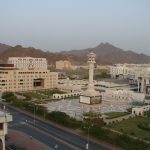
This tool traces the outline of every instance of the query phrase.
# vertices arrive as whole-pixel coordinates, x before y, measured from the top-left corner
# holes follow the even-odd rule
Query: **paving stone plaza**
[[[110,112],[124,112],[130,107],[127,101],[128,100],[115,100],[114,98],[110,97],[106,97],[105,94],[103,94],[95,90],[94,85],[93,79],[94,73],[94,67],[96,55],[94,52],[90,52],[87,56],[87,61],[89,69],[89,79],[88,83],[87,88],[85,91],[81,91],[80,99],[65,99],[55,102],[48,103],[48,105],[45,105],[47,108],[49,112],[56,111],[64,112],[70,116],[80,120],[84,119],[83,118],[83,114],[91,111],[96,113],[100,113],[102,114]]]
[[[130,106],[130,105],[124,102],[120,102],[110,101],[103,100],[101,104],[91,105],[90,105],[79,103],[79,99],[73,99],[69,100],[69,99],[64,100],[65,99],[55,102],[51,102],[45,105],[47,108],[49,112],[56,111],[64,112],[69,115],[69,116],[74,117],[81,120],[83,117],[83,113],[85,113],[91,111],[98,113],[105,114],[103,113],[114,112],[125,112]]]

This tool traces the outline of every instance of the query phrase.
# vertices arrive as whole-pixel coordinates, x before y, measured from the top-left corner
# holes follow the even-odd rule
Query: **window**
[[[0,123],[0,130],[3,130],[3,123]]]

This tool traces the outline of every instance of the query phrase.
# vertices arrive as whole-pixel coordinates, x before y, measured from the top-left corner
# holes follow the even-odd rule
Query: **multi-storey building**
[[[23,69],[38,69],[40,68],[47,69],[47,62],[46,58],[41,58],[25,57],[9,57],[8,60],[8,64],[14,64],[15,69],[16,68]]]
[[[128,78],[131,85],[132,84],[133,84],[138,86],[138,91],[143,93],[150,94],[150,64],[118,64],[111,66],[110,73],[113,78],[115,78],[121,76],[124,78]]]
[[[10,64],[1,64],[0,67],[0,92],[10,91],[14,92],[19,91],[28,91],[40,89],[48,89],[55,88],[57,87],[58,79],[58,73],[54,72],[51,72],[44,66],[45,67],[31,68],[30,65],[28,69],[25,65],[25,68],[21,67],[21,68],[14,66],[16,65]],[[33,64],[35,63],[33,62],[32,62]]]
[[[56,61],[56,69],[62,70],[63,69],[72,69],[72,66],[70,61],[66,60],[59,60],[61,61]]]
[[[110,68],[110,73],[112,78],[122,77],[123,78],[135,78],[139,75],[137,74],[141,74],[141,72],[142,72],[146,69],[150,67],[150,64],[114,64],[116,65],[112,65]]]
[[[110,67],[110,73],[112,78],[127,78],[130,73],[131,69],[130,67],[129,67],[125,64],[116,64]]]
[[[141,92],[148,94],[150,94],[150,68],[149,68],[145,70],[139,74],[138,75],[137,77],[138,91]]]

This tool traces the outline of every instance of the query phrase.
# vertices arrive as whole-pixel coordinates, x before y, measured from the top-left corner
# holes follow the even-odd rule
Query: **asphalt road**
[[[62,129],[63,128],[54,127],[56,126],[47,123],[43,121],[36,119],[34,122],[34,118],[28,115],[21,112],[15,110],[11,108],[9,108],[8,111],[9,112],[13,115],[13,122],[11,122],[8,127],[16,130],[21,131],[38,140],[43,143],[47,145],[51,148],[59,150],[85,150],[86,148],[86,146],[87,140],[83,138],[80,136],[74,134]],[[89,144],[89,150],[111,150],[101,145],[90,141]],[[27,119],[27,123],[26,121]]]

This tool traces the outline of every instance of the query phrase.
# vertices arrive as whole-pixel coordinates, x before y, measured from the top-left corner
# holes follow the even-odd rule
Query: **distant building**
[[[47,69],[47,62],[46,58],[41,58],[25,57],[9,57],[8,60],[8,64],[14,64],[14,67],[20,69],[37,69],[41,68],[43,69]]]
[[[0,112],[0,141],[1,139],[0,145],[0,149],[5,150],[5,136],[8,132],[8,122],[11,122],[12,120],[12,115],[9,114],[5,112],[1,111]]]
[[[125,90],[127,89],[122,90],[114,89],[108,89],[104,92],[103,93],[103,98],[106,100],[122,102],[131,103],[135,101],[136,102],[142,102],[140,103],[144,102],[144,100],[145,94],[141,93],[137,93],[130,90]]]
[[[150,64],[117,64],[112,66],[111,65],[110,71],[111,77],[114,78],[124,78],[129,79],[129,83],[133,85],[136,85],[139,93],[140,92],[147,94],[150,94]]]
[[[98,65],[97,64],[96,69],[103,70],[110,71],[110,66],[106,65]]]
[[[144,71],[144,70],[149,68],[150,66],[150,64],[130,64],[124,63],[126,64],[115,64],[111,66],[110,67],[110,73],[112,78],[120,78],[118,77],[125,78],[135,78]]]
[[[56,69],[62,70],[65,69],[72,69],[72,66],[70,61],[66,60],[58,60],[60,61],[56,61]]]
[[[110,74],[112,78],[127,78],[130,73],[131,68],[130,70],[130,68],[125,65],[127,64],[116,64],[110,67]]]

